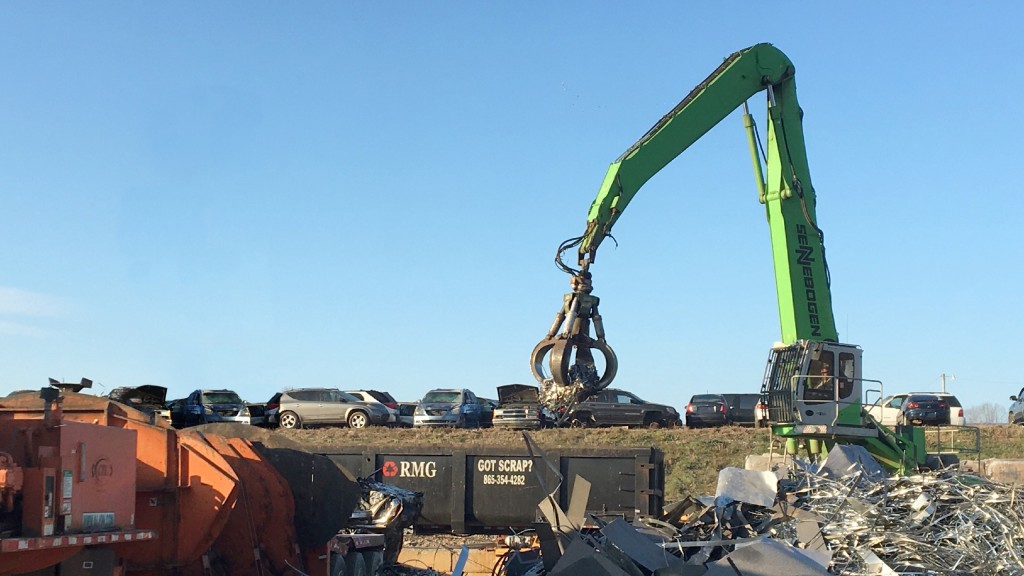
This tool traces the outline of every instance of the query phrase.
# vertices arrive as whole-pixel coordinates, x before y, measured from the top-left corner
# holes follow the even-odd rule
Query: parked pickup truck
[[[527,429],[539,429],[545,427],[548,422],[547,415],[539,399],[539,387],[522,384],[510,384],[497,387],[498,397],[498,406],[494,409],[492,417],[492,426],[498,428]]]
[[[187,398],[171,402],[171,415],[173,425],[179,428],[202,424],[221,422],[231,422],[258,425],[264,424],[265,418],[263,406],[251,406],[240,398],[238,394],[233,391],[225,389],[203,389],[193,391]]]

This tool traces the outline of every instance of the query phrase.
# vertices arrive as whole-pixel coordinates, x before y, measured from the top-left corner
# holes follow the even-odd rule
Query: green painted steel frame
[[[579,248],[579,264],[587,268],[594,260],[597,248],[634,196],[647,181],[754,94],[766,90],[768,97],[768,114],[765,193],[763,197],[772,245],[783,343],[791,344],[799,339],[838,341],[832,308],[827,267],[815,212],[815,196],[810,178],[792,62],[772,44],[759,44],[733,54],[717,69],[610,166],[589,212],[587,228]],[[759,163],[754,173],[760,174]]]
[[[884,467],[892,473],[901,474],[916,474],[927,462],[927,455],[923,430],[918,427],[908,426],[895,430],[878,424],[878,436],[859,436],[828,434],[818,435],[798,432],[795,426],[790,424],[777,424],[772,427],[772,435],[789,440],[817,440],[824,445],[824,453],[818,456],[823,456],[837,444],[854,445],[861,445]]]

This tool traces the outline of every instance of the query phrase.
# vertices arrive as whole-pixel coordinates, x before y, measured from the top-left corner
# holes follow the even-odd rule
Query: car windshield
[[[908,402],[938,402],[944,399],[934,395],[913,395],[908,398]]]
[[[691,400],[692,403],[722,402],[722,398],[718,395],[694,395]]]
[[[212,391],[203,393],[203,402],[211,404],[242,404],[243,402],[237,393],[229,391]]]
[[[426,394],[423,399],[423,403],[459,403],[461,400],[461,393],[457,391],[431,391]]]

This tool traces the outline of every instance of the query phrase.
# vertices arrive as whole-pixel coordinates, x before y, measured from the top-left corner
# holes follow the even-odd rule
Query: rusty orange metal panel
[[[0,553],[0,576],[24,574],[29,573],[55,565],[82,550],[84,546],[68,547],[54,549],[40,549],[5,552]]]
[[[61,465],[57,480],[58,515],[65,518],[63,529],[65,533],[130,529],[134,527],[134,498],[125,496],[134,494],[136,483],[136,431],[65,421],[59,428],[59,449]]]
[[[136,457],[137,461],[137,491],[155,491],[175,489],[177,487],[176,474],[168,474],[172,470],[178,470],[176,430],[133,421],[127,421],[124,427],[136,431],[138,448]]]
[[[222,531],[230,516],[237,499],[238,489],[238,478],[229,464],[201,435],[190,431],[176,433],[176,457],[171,460],[177,463],[177,468],[168,469],[166,474],[175,481],[173,490],[137,493],[136,522],[139,527],[156,530],[160,536],[156,542],[118,546],[118,552],[140,571],[165,567],[182,566],[195,562],[206,552]]]
[[[297,553],[298,547],[294,522],[294,502],[289,486],[277,471],[253,449],[252,445],[245,439],[206,435],[207,442],[225,458],[239,479],[237,499],[232,514],[212,547],[227,572],[233,574],[254,574],[266,572],[285,573],[289,571],[288,566],[303,566],[303,558]],[[258,547],[262,553],[257,557],[252,551]]]

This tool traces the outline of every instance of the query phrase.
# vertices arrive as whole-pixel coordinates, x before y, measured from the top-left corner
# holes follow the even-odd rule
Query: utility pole
[[[941,392],[946,393],[947,392],[946,387],[946,379],[947,375],[943,372],[941,375],[941,388],[942,386]],[[955,381],[955,374],[951,374],[949,375],[951,380]]]

